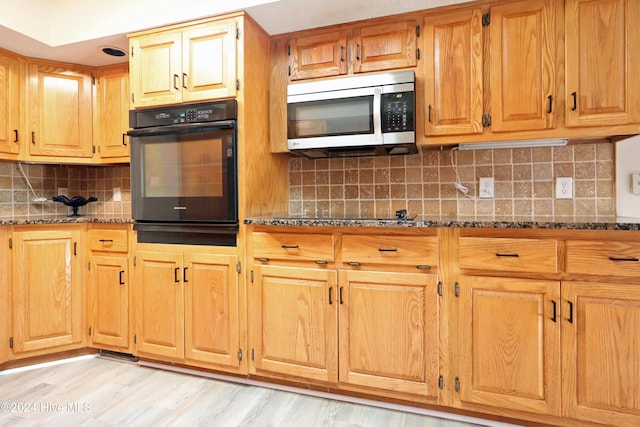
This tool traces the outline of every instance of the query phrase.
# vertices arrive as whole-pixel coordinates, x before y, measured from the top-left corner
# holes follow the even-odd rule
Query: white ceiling
[[[465,2],[470,0],[242,0],[224,1],[220,0],[180,2],[172,0],[120,0],[98,1],[74,0],[0,0],[0,47],[27,56],[97,66],[128,61],[128,56],[115,58],[101,52],[101,47],[110,46],[128,50],[127,33],[160,26],[207,17],[237,10],[246,10],[271,36],[299,30],[426,9]]]

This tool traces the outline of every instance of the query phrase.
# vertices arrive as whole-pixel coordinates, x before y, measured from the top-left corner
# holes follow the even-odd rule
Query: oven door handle
[[[209,130],[233,129],[236,124],[236,120],[222,120],[224,121],[219,121],[204,123],[187,123],[171,125],[159,126],[129,130],[126,135],[133,137],[162,135],[181,133],[203,132]]]

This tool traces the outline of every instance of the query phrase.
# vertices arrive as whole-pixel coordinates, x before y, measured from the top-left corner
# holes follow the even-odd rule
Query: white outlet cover
[[[636,195],[640,195],[640,172],[638,173],[634,173],[631,175],[632,185],[632,193]]]
[[[122,198],[121,189],[117,187],[116,187],[114,188],[113,189],[113,200],[114,202],[118,202],[122,201]]]
[[[479,180],[479,198],[494,198],[494,181],[493,177],[480,177]]]
[[[572,177],[556,177],[556,199],[573,199],[573,185],[572,181],[573,181]]]

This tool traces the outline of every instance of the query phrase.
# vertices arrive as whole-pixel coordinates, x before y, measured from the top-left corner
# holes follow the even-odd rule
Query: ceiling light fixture
[[[126,53],[124,50],[117,47],[106,46],[101,48],[102,52],[103,52],[108,55],[116,57],[121,57],[126,55]]]
[[[555,138],[551,139],[542,139],[520,140],[507,141],[489,142],[468,143],[458,144],[458,150],[462,151],[467,150],[494,149],[521,148],[553,147],[567,146],[568,142],[568,138]]]

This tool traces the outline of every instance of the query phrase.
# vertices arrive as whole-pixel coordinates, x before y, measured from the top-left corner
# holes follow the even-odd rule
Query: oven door
[[[132,208],[133,219],[137,222],[168,223],[180,223],[184,222],[234,225],[238,224],[237,193],[237,149],[235,121],[215,122],[217,123],[172,125],[130,131]]]

